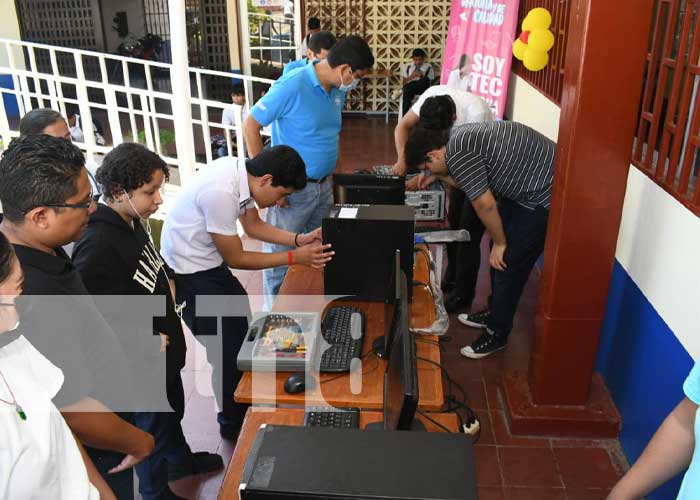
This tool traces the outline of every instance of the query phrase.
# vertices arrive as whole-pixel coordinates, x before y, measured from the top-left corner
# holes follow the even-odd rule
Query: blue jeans
[[[278,228],[294,233],[305,233],[320,227],[323,218],[328,216],[332,203],[332,180],[328,178],[322,183],[308,182],[304,189],[293,193],[288,197],[289,207],[285,208],[274,206],[268,209],[266,219],[268,223]],[[287,272],[287,266],[281,266],[263,270],[264,311],[271,310],[272,305]],[[263,251],[267,253],[283,252],[293,248],[280,245],[263,243]]]

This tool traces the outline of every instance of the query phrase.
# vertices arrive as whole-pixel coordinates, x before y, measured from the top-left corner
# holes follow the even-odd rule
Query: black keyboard
[[[304,425],[307,427],[326,427],[352,429],[353,428],[359,428],[359,420],[360,410],[357,408],[344,408],[320,407],[318,408],[310,408],[305,413]]]
[[[320,367],[320,372],[345,372],[350,370],[352,359],[361,357],[362,343],[365,331],[365,320],[364,313],[358,308],[350,306],[333,306],[327,313],[322,322],[322,335],[325,341],[332,346],[322,353]]]

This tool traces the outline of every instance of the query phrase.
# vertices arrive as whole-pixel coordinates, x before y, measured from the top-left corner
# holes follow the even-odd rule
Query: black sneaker
[[[505,348],[507,344],[507,340],[506,336],[496,334],[490,330],[488,330],[484,333],[469,346],[466,346],[460,349],[460,353],[467,358],[476,359],[483,358],[493,353]]]
[[[456,294],[452,294],[446,298],[444,303],[445,309],[448,313],[454,313],[467,308],[470,306],[470,301]]]
[[[196,452],[191,454],[191,460],[183,464],[168,464],[168,481],[174,481],[192,475],[209,473],[217,471],[224,467],[223,459],[220,455],[207,452]]]
[[[467,326],[475,328],[486,328],[488,320],[490,316],[490,309],[487,308],[481,311],[475,313],[463,314],[458,314],[458,321]]]

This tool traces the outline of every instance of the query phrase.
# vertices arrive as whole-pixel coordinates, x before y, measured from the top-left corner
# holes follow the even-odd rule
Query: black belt
[[[308,177],[307,178],[307,182],[309,182],[319,184],[323,183],[328,177],[329,176],[325,176],[319,179],[316,179]]]

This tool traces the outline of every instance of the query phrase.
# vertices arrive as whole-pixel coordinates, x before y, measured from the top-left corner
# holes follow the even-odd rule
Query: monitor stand
[[[374,422],[367,424],[364,428],[364,430],[375,431],[384,431],[384,424],[383,420],[378,422]],[[410,430],[411,431],[425,432],[427,430],[425,426],[421,421],[414,417]]]
[[[374,340],[372,344],[372,351],[377,357],[381,359],[385,359],[386,352],[385,347],[385,336],[383,335]]]

